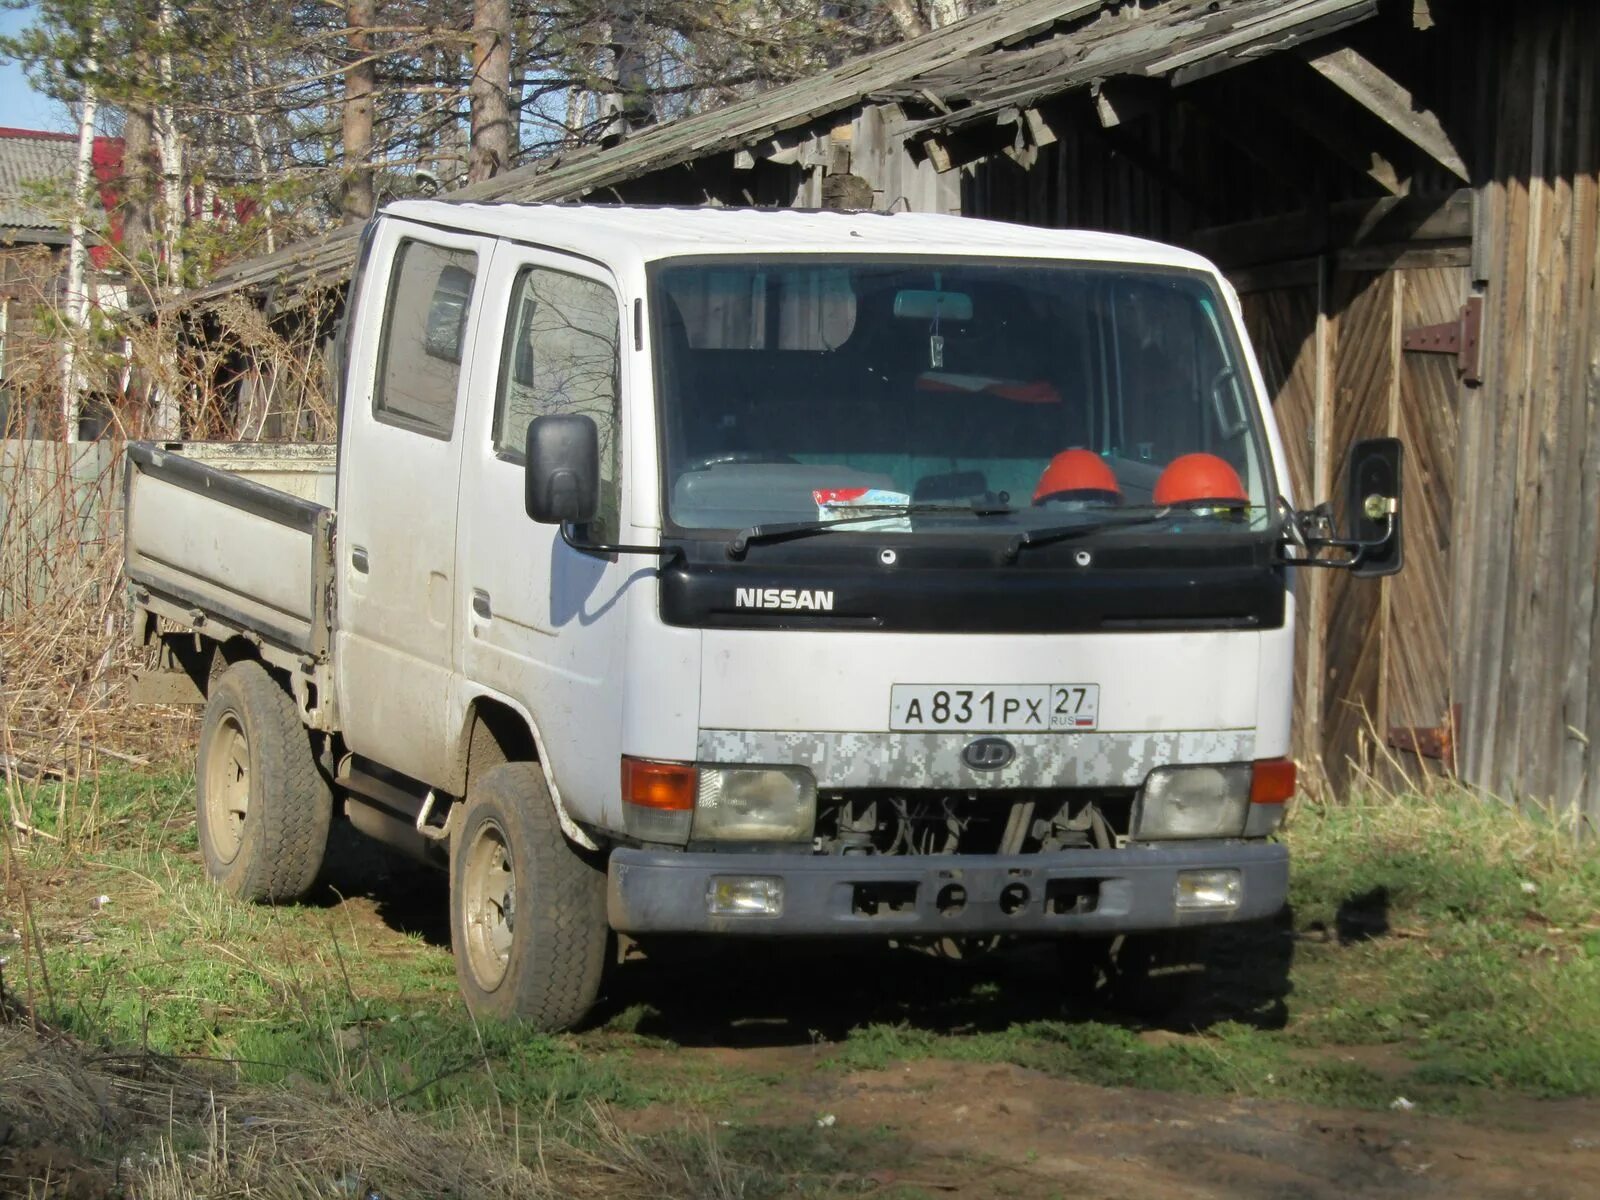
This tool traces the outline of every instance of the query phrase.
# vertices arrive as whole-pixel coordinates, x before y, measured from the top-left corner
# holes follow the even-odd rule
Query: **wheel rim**
[[[205,799],[208,837],[214,852],[222,863],[231,863],[237,856],[242,844],[250,797],[250,776],[248,740],[237,714],[229,712],[223,716],[213,735],[207,758]]]
[[[503,830],[494,821],[485,821],[475,833],[467,855],[463,880],[465,928],[468,962],[474,977],[484,990],[493,990],[503,981],[508,968],[515,923],[516,879],[508,842]]]

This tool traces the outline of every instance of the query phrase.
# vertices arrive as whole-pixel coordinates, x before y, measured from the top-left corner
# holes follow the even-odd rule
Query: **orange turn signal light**
[[[1254,761],[1253,766],[1250,799],[1252,804],[1283,804],[1296,792],[1297,768],[1294,760],[1286,758]]]
[[[697,784],[697,770],[692,764],[639,759],[623,756],[621,760],[621,786],[624,803],[660,811],[691,811],[694,806]]]

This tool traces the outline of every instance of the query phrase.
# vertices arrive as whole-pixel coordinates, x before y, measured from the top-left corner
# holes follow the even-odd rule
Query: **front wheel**
[[[604,869],[565,839],[540,768],[535,763],[511,763],[487,771],[470,786],[461,824],[451,837],[451,936],[459,983],[470,1010],[478,1017],[522,1020],[542,1030],[557,1031],[580,1023],[598,997],[608,944]]]

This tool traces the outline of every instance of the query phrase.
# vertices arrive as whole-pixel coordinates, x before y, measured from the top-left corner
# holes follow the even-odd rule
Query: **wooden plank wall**
[[[1390,434],[1398,388],[1399,344],[1396,327],[1400,283],[1397,272],[1345,272],[1334,276],[1328,303],[1332,321],[1332,389],[1328,440],[1329,478],[1336,483],[1346,477],[1350,449],[1356,440]],[[1347,781],[1351,761],[1370,767],[1369,729],[1382,729],[1386,716],[1381,697],[1387,632],[1380,587],[1342,571],[1332,573],[1327,584],[1322,723],[1323,765],[1336,789]]]
[[[1438,728],[1448,724],[1454,697],[1450,669],[1453,643],[1458,637],[1452,592],[1453,524],[1459,477],[1459,409],[1463,395],[1454,355],[1405,351],[1401,356],[1390,431],[1405,443],[1406,565],[1402,573],[1383,582],[1386,658],[1381,700],[1385,730]],[[1409,329],[1457,320],[1469,290],[1469,271],[1463,266],[1421,266],[1397,272],[1399,291],[1396,336]],[[1409,775],[1447,771],[1451,760],[1433,760],[1396,752],[1386,757]]]
[[[1311,282],[1243,291],[1241,298],[1247,329],[1273,403],[1289,467],[1289,485],[1296,503],[1305,507],[1320,495],[1318,415],[1324,406],[1327,322],[1321,318],[1321,276]],[[1322,605],[1327,579],[1319,572],[1303,571],[1295,581],[1296,611],[1296,667],[1294,683],[1294,755],[1304,764],[1314,763],[1322,753],[1322,680],[1323,638],[1312,634],[1322,629]]]
[[[1273,282],[1272,273],[1246,272],[1239,279],[1246,319],[1282,433],[1295,495],[1303,504],[1326,498],[1339,505],[1338,489],[1351,443],[1365,436],[1399,435],[1407,443],[1407,566],[1400,576],[1380,582],[1355,580],[1338,573],[1302,571],[1297,578],[1295,752],[1312,780],[1320,773],[1333,787],[1347,784],[1353,766],[1387,775],[1438,772],[1440,764],[1382,747],[1391,728],[1440,726],[1450,705],[1451,539],[1456,473],[1458,387],[1453,357],[1401,351],[1403,330],[1452,319],[1467,294],[1468,274],[1452,249],[1418,250],[1399,255],[1382,270],[1340,269],[1340,256],[1326,256],[1310,282]]]
[[[1333,235],[1298,252],[1313,257],[1258,270],[1245,295],[1247,318],[1279,411],[1298,500],[1333,499],[1352,440],[1394,432],[1408,442],[1408,565],[1404,575],[1379,585],[1326,574],[1297,584],[1300,618],[1296,748],[1307,760],[1320,756],[1337,783],[1351,760],[1369,766],[1390,726],[1438,726],[1453,703],[1462,709],[1457,765],[1465,779],[1494,793],[1576,805],[1600,821],[1600,308],[1594,292],[1600,273],[1600,5],[1531,0],[1516,6],[1463,0],[1426,34],[1392,24],[1356,32],[1357,45],[1434,105],[1475,173],[1476,198],[1470,273],[1464,243],[1349,245]],[[888,126],[891,110],[865,107],[851,124],[849,169],[869,179],[884,206],[951,210],[977,215],[1051,226],[1105,228],[1184,242],[1204,226],[1314,210],[1363,193],[1359,173],[1331,171],[1324,147],[1273,117],[1272,164],[1227,118],[1261,111],[1260,90],[1273,82],[1298,86],[1293,63],[1264,63],[1230,72],[1123,128],[1101,129],[1087,94],[1068,94],[1044,107],[1058,139],[1027,168],[1000,155],[944,176],[906,158]],[[764,203],[815,202],[822,172],[837,169],[836,147],[815,143],[790,160],[737,171],[728,157],[639,182],[631,198]],[[1460,387],[1450,358],[1400,350],[1404,329],[1449,320],[1472,283],[1485,294],[1483,386]],[[1455,186],[1439,169],[1417,162],[1413,196]],[[1370,114],[1346,110],[1350,125],[1383,139]],[[1306,104],[1343,104],[1307,78]]]
[[[1462,473],[1453,530],[1459,553],[1453,581],[1458,613],[1453,672],[1464,715],[1463,768],[1468,779],[1494,793],[1579,807],[1592,822],[1600,819],[1600,688],[1595,596],[1600,550],[1600,315],[1595,298],[1600,210],[1600,129],[1595,62],[1600,61],[1600,13],[1594,5],[1546,2],[1516,6],[1498,39],[1490,164],[1480,189],[1476,273],[1485,279],[1485,384],[1464,395],[1460,445]]]

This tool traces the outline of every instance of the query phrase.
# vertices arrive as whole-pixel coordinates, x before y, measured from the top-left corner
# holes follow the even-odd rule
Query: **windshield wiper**
[[[929,513],[956,514],[968,513],[980,517],[1007,515],[1017,510],[1007,507],[974,500],[968,504],[934,503],[930,502],[901,505],[876,506],[870,511],[825,519],[753,525],[741,531],[726,543],[726,553],[734,560],[743,558],[751,544],[827,532],[838,526]]]
[[[1124,512],[1113,516],[1079,522],[1072,525],[1052,527],[1024,532],[1008,543],[1002,553],[1002,561],[1008,563],[1016,560],[1024,548],[1049,544],[1089,535],[1106,530],[1156,523],[1166,519],[1175,511],[1170,508],[1162,508],[1153,512],[1131,513]]]
[[[1048,544],[1090,535],[1109,529],[1119,529],[1157,523],[1187,511],[1183,508],[1163,507],[1158,509],[1134,512],[1125,510],[1112,516],[1080,522],[1072,525],[1026,531],[1010,541],[1002,552],[1002,562],[1015,562],[1023,548]],[[1229,505],[1230,511],[1247,512],[1256,507],[1252,505]]]

